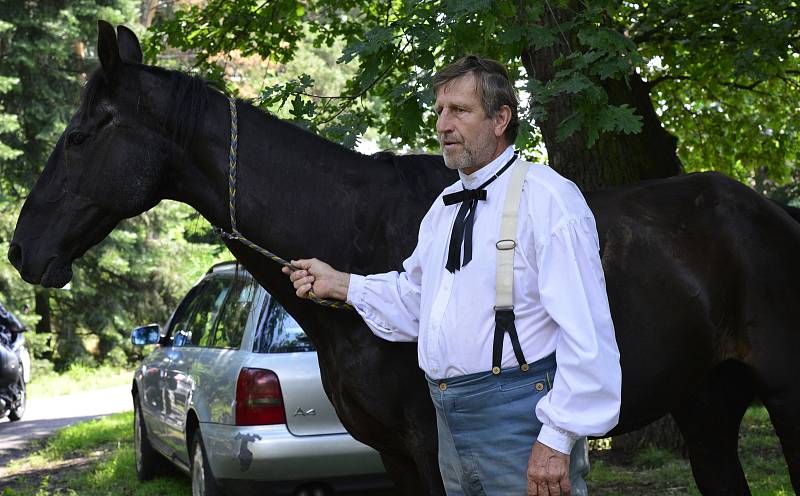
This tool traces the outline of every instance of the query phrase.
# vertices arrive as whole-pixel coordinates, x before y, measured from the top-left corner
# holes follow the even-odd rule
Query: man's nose
[[[436,124],[436,129],[438,133],[446,133],[452,131],[452,122],[447,111],[443,110],[438,116]]]

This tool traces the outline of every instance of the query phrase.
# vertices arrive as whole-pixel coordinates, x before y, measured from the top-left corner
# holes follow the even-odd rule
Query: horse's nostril
[[[8,254],[8,258],[10,262],[17,270],[21,270],[22,258],[22,250],[20,246],[14,243],[12,243],[9,248]]]

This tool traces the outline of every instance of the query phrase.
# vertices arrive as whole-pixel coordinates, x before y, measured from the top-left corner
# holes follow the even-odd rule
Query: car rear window
[[[257,284],[250,278],[238,277],[233,279],[224,307],[217,323],[213,345],[216,348],[226,348],[239,349],[255,295]]]
[[[300,326],[276,300],[272,299],[265,314],[260,320],[254,344],[254,351],[260,353],[285,353],[314,351],[313,345]]]

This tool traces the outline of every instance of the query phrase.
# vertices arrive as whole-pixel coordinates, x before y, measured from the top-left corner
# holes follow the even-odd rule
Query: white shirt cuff
[[[543,425],[537,438],[537,441],[563,454],[569,455],[573,446],[577,439],[577,437],[564,430],[545,425]]]
[[[347,297],[346,302],[351,305],[355,306],[356,300],[363,301],[363,290],[365,282],[365,276],[350,273],[350,277],[348,287]]]

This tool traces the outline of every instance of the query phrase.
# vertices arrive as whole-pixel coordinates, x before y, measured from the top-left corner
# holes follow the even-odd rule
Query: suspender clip
[[[496,248],[499,250],[513,250],[516,246],[516,241],[512,239],[504,239],[496,242]]]

